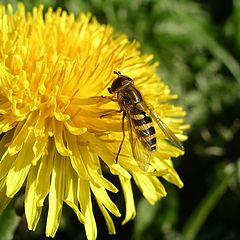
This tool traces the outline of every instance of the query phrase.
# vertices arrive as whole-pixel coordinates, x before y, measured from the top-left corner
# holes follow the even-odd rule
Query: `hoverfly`
[[[120,110],[114,112],[123,112],[122,119],[122,127],[123,137],[121,142],[119,148],[116,158],[116,162],[117,162],[125,137],[125,131],[124,122],[125,116],[127,119],[128,127],[131,146],[133,155],[139,166],[142,170],[146,171],[149,165],[151,152],[156,151],[156,143],[157,145],[156,132],[153,123],[152,119],[156,122],[167,138],[170,143],[175,146],[182,150],[183,150],[183,146],[179,140],[175,135],[167,126],[157,115],[154,111],[150,109],[146,103],[145,103],[141,94],[134,85],[134,81],[130,78],[122,74],[118,70],[113,72],[118,76],[113,82],[110,88],[108,88],[109,93],[115,95],[120,108]],[[110,114],[106,114],[101,116],[102,117]]]

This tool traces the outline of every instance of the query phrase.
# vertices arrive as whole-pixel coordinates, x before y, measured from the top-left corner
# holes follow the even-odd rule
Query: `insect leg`
[[[100,95],[102,96],[93,96],[89,98],[94,99],[105,99],[110,101],[117,102],[118,101],[116,97],[112,96],[106,96]]]
[[[116,102],[118,101],[116,97],[110,96],[105,96],[101,95],[100,97],[104,99],[106,99]]]
[[[124,111],[123,110],[122,123],[122,127],[123,137],[119,147],[118,152],[116,158],[116,164],[118,162],[118,158],[121,151],[122,146],[125,138],[125,133],[124,120],[126,116],[126,112]]]
[[[120,110],[109,110],[109,112],[100,116],[100,118],[104,118],[103,117],[115,115],[115,114],[120,113],[122,112],[121,108]]]

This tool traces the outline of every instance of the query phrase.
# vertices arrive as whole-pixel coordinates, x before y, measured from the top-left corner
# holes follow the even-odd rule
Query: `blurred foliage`
[[[179,104],[183,105],[188,114],[187,121],[192,126],[188,133],[190,139],[185,143],[186,153],[183,159],[174,161],[186,186],[181,190],[177,189],[167,184],[168,196],[154,206],[149,205],[136,189],[137,218],[122,228],[120,219],[114,219],[117,229],[117,236],[108,236],[106,227],[99,229],[98,239],[139,239],[190,240],[194,239],[201,240],[221,239],[228,240],[240,239],[240,223],[238,217],[240,210],[240,183],[240,107],[240,68],[238,62],[240,58],[240,1],[222,0],[221,4],[216,0],[203,1],[191,0],[116,0],[91,0],[87,1],[73,0],[64,1],[28,0],[23,1],[30,11],[34,5],[42,3],[46,7],[51,6],[55,9],[60,7],[77,15],[83,11],[88,11],[95,15],[100,22],[113,25],[116,31],[123,32],[128,35],[130,39],[137,39],[141,44],[143,53],[153,53],[156,60],[160,62],[159,73],[163,80],[168,83],[173,91],[179,95]],[[12,235],[16,239],[44,239],[44,223],[40,224],[36,233],[27,234],[20,230],[21,224],[16,231],[18,217],[13,218],[11,227],[5,228],[7,221],[6,215],[12,216],[11,206],[0,217],[0,236],[6,236],[10,240]],[[83,229],[72,212],[65,207],[61,225],[55,239],[85,239]],[[99,211],[95,210],[98,225],[102,225],[104,221]],[[16,7],[17,1],[0,1],[5,4],[10,2]],[[119,207],[124,199],[117,199]]]

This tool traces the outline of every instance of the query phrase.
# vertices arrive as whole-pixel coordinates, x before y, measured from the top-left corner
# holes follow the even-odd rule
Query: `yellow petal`
[[[48,152],[49,150],[48,155],[43,156],[41,160],[36,178],[36,187],[35,192],[36,190],[37,205],[39,206],[43,206],[44,201],[46,197],[49,192],[50,186],[51,176],[53,169],[54,155],[56,150],[54,145],[53,141],[49,141]]]
[[[71,119],[69,120],[64,122],[64,124],[66,128],[71,134],[76,135],[80,135],[86,132],[87,130],[87,128],[79,127],[74,126],[73,121],[72,123]]]
[[[28,173],[31,166],[31,162],[33,158],[33,150],[32,152],[30,148],[29,150],[29,146],[32,146],[33,137],[32,132],[31,132],[26,140],[26,142],[23,146],[21,150],[18,154],[15,161],[13,163],[9,172],[7,176],[7,184],[6,182],[7,188],[7,193],[6,193],[8,197],[13,197],[19,190],[22,186],[26,178]]]
[[[85,166],[87,166],[88,173],[91,180],[96,186],[103,187],[111,191],[116,193],[118,190],[113,184],[103,177],[100,171],[101,167],[98,155],[95,154],[90,151],[89,147],[80,147],[79,145],[80,154],[81,152],[82,159],[84,159]]]
[[[102,187],[103,187],[108,190],[114,193],[117,193],[118,191],[118,189],[109,181],[100,174],[97,173],[97,171],[93,171],[90,169],[89,168],[89,172],[91,176],[91,179],[95,186]]]
[[[90,188],[89,183],[89,182],[85,180],[79,179],[78,192],[78,197],[81,209],[82,212],[85,217],[85,221],[86,223],[84,225],[87,237],[88,240],[95,240],[97,237],[97,228],[95,220],[93,213]]]
[[[14,132],[14,135],[12,143],[10,144],[8,148],[8,152],[10,155],[14,155],[20,151],[24,143],[24,141],[27,137],[29,133],[29,131],[28,129],[30,125],[29,126],[30,121],[27,121],[23,126],[23,123],[18,124]]]
[[[126,179],[120,176],[119,177],[119,178],[123,191],[125,201],[126,211],[125,218],[122,222],[122,225],[126,224],[128,221],[136,217],[136,212],[134,200],[132,189],[132,187],[131,183],[129,179]]]
[[[64,143],[63,136],[64,133],[63,128],[63,124],[57,121],[54,121],[53,126],[53,131],[55,142],[56,147],[58,152],[63,156],[68,156],[72,155],[72,151],[67,148]]]
[[[6,195],[6,179],[2,179],[1,181],[0,179],[0,204],[1,202],[0,207],[0,213],[4,210],[11,200],[11,198],[8,198]]]
[[[131,177],[131,175],[122,167],[118,164],[115,163],[116,157],[107,147],[103,145],[104,144],[91,134],[87,132],[82,136],[87,140],[88,140],[91,147],[96,153],[108,166],[112,174],[117,175],[121,175],[126,178],[130,179]]]
[[[89,176],[87,171],[86,166],[84,163],[81,153],[80,154],[81,148],[80,150],[79,145],[77,142],[77,137],[69,134],[67,134],[67,138],[66,140],[70,150],[72,151],[72,155],[70,155],[71,163],[74,169],[77,173],[79,177],[87,180],[88,178],[89,180]]]
[[[169,174],[168,174],[164,176],[163,177],[169,182],[179,187],[180,188],[182,188],[184,185],[178,174],[174,168],[172,168],[169,170]]]
[[[27,180],[25,195],[25,212],[28,225],[28,228],[31,230],[35,230],[41,214],[42,207],[37,206],[36,191],[35,193],[36,183],[36,178],[38,170],[38,166],[34,166],[36,167],[31,167],[31,168],[28,175]]]
[[[183,183],[180,178],[173,166],[173,164],[171,160],[170,159],[166,159],[162,161],[157,160],[159,159],[154,158],[153,161],[153,163],[157,170],[158,169],[168,169],[168,174],[167,174],[163,176],[166,180],[179,187],[180,188],[184,187],[183,186]]]
[[[81,212],[80,211],[78,207],[77,189],[78,177],[76,173],[74,171],[69,161],[66,161],[66,167],[65,169],[67,178],[66,176],[66,178],[65,187],[66,185],[65,191],[64,202],[65,202],[73,209],[77,216],[80,222],[85,223],[85,218]]]
[[[153,204],[158,200],[161,198],[166,196],[166,192],[163,186],[156,176],[146,176],[142,174],[133,174],[133,177],[137,185],[146,199],[150,202],[149,203]]]
[[[7,151],[6,151],[2,157],[0,161],[0,180],[6,176],[9,172],[10,168],[11,170],[12,165],[16,158],[16,156],[10,156]]]
[[[101,211],[103,215],[108,229],[108,233],[111,234],[116,234],[116,232],[114,224],[112,219],[108,212],[102,203],[97,199],[96,200]]]
[[[50,190],[49,195],[49,206],[47,218],[46,229],[46,236],[49,237],[54,237],[59,225],[62,212],[63,200],[64,200],[65,184],[65,161],[64,157],[63,157],[57,153],[55,155],[52,173],[51,180]]]
[[[104,206],[105,207],[113,214],[118,217],[122,216],[121,215],[117,207],[111,200],[108,195],[106,190],[102,187],[96,187],[92,184],[90,184],[91,189],[94,195]]]
[[[16,123],[15,121],[8,119],[4,119],[0,121],[0,132],[7,132],[11,130],[15,127]]]
[[[46,135],[39,137],[40,136],[36,137],[35,138],[35,142],[33,144],[33,149],[34,157],[32,161],[32,164],[35,165],[38,160],[45,154],[45,150],[48,142],[48,137],[47,133]]]

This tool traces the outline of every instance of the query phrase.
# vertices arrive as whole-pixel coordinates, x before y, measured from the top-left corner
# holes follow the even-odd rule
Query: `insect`
[[[156,151],[156,143],[157,145],[156,132],[153,123],[152,119],[156,122],[167,138],[170,143],[175,146],[182,150],[183,150],[183,146],[179,140],[175,135],[167,126],[157,115],[154,111],[150,109],[146,103],[145,103],[141,94],[134,85],[134,82],[131,78],[121,74],[118,70],[113,72],[118,76],[113,82],[110,88],[108,88],[109,93],[116,97],[116,101],[119,103],[120,110],[114,112],[123,112],[122,119],[122,127],[123,137],[119,147],[118,152],[116,158],[116,162],[117,162],[125,137],[125,126],[124,119],[127,118],[128,128],[129,132],[129,136],[133,155],[138,164],[141,169],[145,171],[149,168],[150,156],[152,152]],[[102,117],[110,114],[106,114],[101,116]]]

